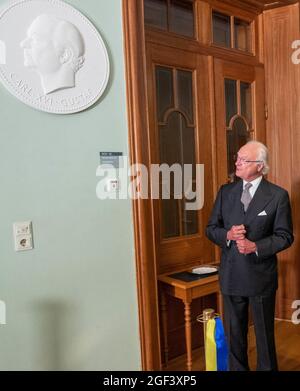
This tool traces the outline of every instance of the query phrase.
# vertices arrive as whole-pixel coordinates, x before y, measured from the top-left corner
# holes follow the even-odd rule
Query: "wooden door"
[[[201,210],[185,211],[186,199],[153,200],[156,242],[157,266],[158,274],[161,273],[204,263],[211,263],[213,254],[213,246],[205,236],[205,228],[212,205],[213,192],[211,176],[212,167],[211,148],[212,141],[210,128],[211,124],[210,103],[209,68],[208,57],[174,48],[161,47],[150,42],[147,46],[147,67],[149,107],[150,151],[152,164],[188,164],[204,164],[204,182],[200,185],[204,187],[204,203]],[[193,171],[193,190],[195,190],[195,176]]]
[[[249,140],[254,139],[265,143],[266,138],[265,127],[265,97],[264,68],[260,66],[252,66],[215,59],[214,62],[215,86],[215,107],[216,129],[216,140],[217,154],[216,152],[217,182],[219,185],[236,180],[234,173],[234,165],[235,155],[240,147]]]

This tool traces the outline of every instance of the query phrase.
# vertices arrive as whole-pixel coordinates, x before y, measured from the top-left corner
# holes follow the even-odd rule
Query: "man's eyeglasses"
[[[235,162],[242,164],[255,163],[263,163],[263,161],[261,160],[248,160],[243,158],[237,157],[235,160]]]

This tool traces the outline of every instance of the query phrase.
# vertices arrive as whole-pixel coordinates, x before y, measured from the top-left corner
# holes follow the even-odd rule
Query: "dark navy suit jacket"
[[[294,242],[290,202],[287,191],[276,185],[269,182],[263,178],[256,191],[246,213],[244,213],[243,206],[240,200],[242,192],[243,180],[222,186],[218,193],[210,219],[206,228],[206,233],[209,239],[222,248],[222,254],[219,274],[222,293],[227,295],[250,296],[261,296],[273,294],[276,290],[278,285],[277,266],[277,253],[289,247]],[[247,232],[246,237],[257,244],[257,252],[246,255],[239,253],[235,241],[231,241],[228,247],[226,238],[227,232],[234,225],[244,224]]]

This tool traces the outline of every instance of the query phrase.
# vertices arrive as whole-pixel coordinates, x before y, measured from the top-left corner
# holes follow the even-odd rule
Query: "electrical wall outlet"
[[[32,230],[32,225],[31,221],[25,221],[27,222],[22,222],[14,223],[13,228],[14,226],[14,233],[15,251],[22,251],[29,250],[33,249]]]
[[[107,191],[110,192],[118,192],[119,190],[120,184],[119,179],[115,178],[109,178],[107,181]]]

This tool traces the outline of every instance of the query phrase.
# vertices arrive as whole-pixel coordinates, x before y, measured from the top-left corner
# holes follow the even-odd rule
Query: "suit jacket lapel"
[[[246,213],[245,214],[245,223],[248,224],[261,212],[263,211],[266,205],[270,202],[273,197],[273,195],[271,191],[269,186],[268,181],[263,178],[256,191],[253,198],[250,203]]]

